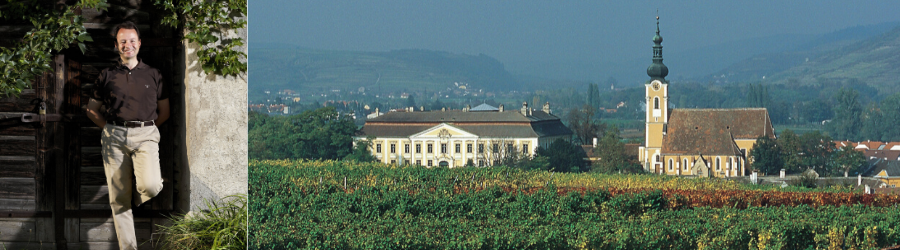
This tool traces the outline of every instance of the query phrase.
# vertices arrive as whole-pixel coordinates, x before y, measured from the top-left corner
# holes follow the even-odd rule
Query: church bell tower
[[[657,27],[656,34],[652,40],[654,42],[653,51],[652,64],[647,68],[647,73],[650,78],[645,84],[646,102],[647,104],[645,122],[646,125],[645,129],[646,133],[644,146],[640,155],[645,170],[653,172],[665,172],[662,169],[662,157],[660,157],[662,142],[668,120],[669,111],[668,104],[668,82],[665,78],[668,73],[667,67],[663,64],[662,47],[661,43],[663,40],[660,35],[659,26],[659,18],[657,15]]]

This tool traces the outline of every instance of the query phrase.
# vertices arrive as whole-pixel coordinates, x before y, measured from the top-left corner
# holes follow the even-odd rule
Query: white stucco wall
[[[199,44],[183,42],[185,51],[184,58],[185,73],[184,78],[184,105],[183,116],[185,149],[181,161],[186,169],[180,176],[188,182],[181,185],[180,192],[178,196],[181,209],[195,209],[203,206],[203,199],[216,200],[235,194],[247,194],[248,186],[248,144],[247,109],[248,77],[246,73],[237,77],[225,77],[203,73],[196,54]],[[240,37],[247,41],[247,29],[242,29],[230,35]],[[247,47],[243,46],[243,51],[247,53]]]

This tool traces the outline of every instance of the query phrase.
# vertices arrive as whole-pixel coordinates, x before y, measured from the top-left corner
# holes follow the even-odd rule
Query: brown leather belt
[[[155,126],[155,121],[150,120],[152,121],[123,121],[125,122],[119,121],[107,121],[108,125],[109,124],[131,128],[149,126]]]

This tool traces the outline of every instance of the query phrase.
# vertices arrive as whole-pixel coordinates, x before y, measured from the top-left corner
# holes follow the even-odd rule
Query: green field
[[[250,161],[250,249],[599,249],[871,249],[900,244],[900,196],[866,195],[837,190],[826,192],[802,189],[783,190],[775,187],[756,187],[718,179],[689,179],[651,175],[568,174],[500,168],[471,168],[447,169],[332,161],[254,161]]]

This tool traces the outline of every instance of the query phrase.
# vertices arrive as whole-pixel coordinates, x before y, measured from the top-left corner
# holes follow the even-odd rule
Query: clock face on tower
[[[651,84],[654,91],[658,91],[660,87],[660,81],[656,80],[653,80]]]

